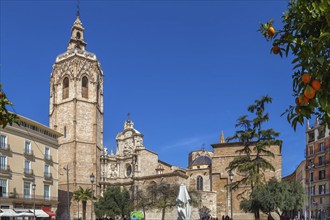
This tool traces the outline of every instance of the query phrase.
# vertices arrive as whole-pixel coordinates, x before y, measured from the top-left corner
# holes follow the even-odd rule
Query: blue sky
[[[287,106],[293,103],[290,59],[283,58],[270,54],[270,45],[257,30],[260,23],[275,18],[275,27],[281,27],[280,17],[287,7],[287,1],[241,1],[237,0],[233,1],[170,1],[88,1],[80,0],[81,19],[85,28],[85,40],[88,44],[86,49],[96,54],[104,70],[104,145],[110,149],[116,149],[115,135],[123,129],[123,123],[129,111],[136,128],[144,134],[144,143],[147,148],[158,153],[160,159],[177,166],[186,167],[189,151],[201,149],[204,143],[206,149],[211,150],[210,144],[218,143],[221,129],[227,137],[235,132],[234,124],[239,116],[247,113],[247,106],[260,97],[267,94],[273,98],[273,103],[267,107],[271,119],[264,128],[271,127],[280,132],[283,142],[283,175],[289,175],[304,158],[305,138],[305,127],[298,127],[295,133],[285,118],[280,116]],[[1,0],[1,80],[4,89],[14,106],[16,112],[48,126],[49,92],[49,78],[56,56],[65,52],[76,13],[76,1],[13,1]]]

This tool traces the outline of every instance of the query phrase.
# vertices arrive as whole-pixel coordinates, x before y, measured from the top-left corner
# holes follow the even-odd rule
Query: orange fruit
[[[302,76],[302,81],[305,85],[309,83],[311,81],[311,77],[309,73],[304,73]]]
[[[280,47],[278,45],[274,45],[274,48],[273,46],[272,50],[274,54],[278,54],[280,51]]]
[[[302,94],[301,94],[298,99],[298,103],[301,104],[307,104],[309,101],[309,99],[305,96]]]
[[[312,87],[308,85],[305,89],[304,91],[304,95],[309,99],[313,99],[315,95],[315,91]]]
[[[295,102],[297,105],[300,104],[299,99],[300,98],[296,98],[295,101]]]
[[[267,32],[268,36],[272,37],[273,35],[274,37],[275,31],[274,27],[270,26],[267,30]]]
[[[3,93],[1,91],[0,93],[0,99],[4,98],[3,97]]]
[[[313,89],[316,91],[320,90],[321,86],[321,81],[317,79],[316,79],[314,80],[313,80],[311,84]]]

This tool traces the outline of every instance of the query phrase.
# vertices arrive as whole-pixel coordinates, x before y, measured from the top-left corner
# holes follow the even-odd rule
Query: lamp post
[[[34,220],[36,219],[35,212],[35,195],[36,185],[33,181],[32,187],[33,193],[33,208],[34,216]]]
[[[68,167],[68,163],[65,168],[64,166],[63,168],[66,172],[67,178],[67,216],[69,220],[70,218],[70,203],[69,188],[69,171],[70,169]]]
[[[312,168],[314,168],[314,163],[311,161],[310,161],[308,166],[309,172],[309,219],[311,219],[312,203],[312,177],[311,179]]]
[[[93,185],[95,177],[93,173],[90,175],[90,179],[92,186],[92,191],[91,206],[91,220],[93,220],[93,198],[94,196]]]
[[[230,169],[228,172],[228,173],[230,180],[230,199],[231,213],[231,219],[233,219],[233,206],[232,191],[232,183],[234,175]]]

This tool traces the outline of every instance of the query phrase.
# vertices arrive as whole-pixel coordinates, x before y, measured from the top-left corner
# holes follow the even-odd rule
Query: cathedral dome
[[[212,163],[211,157],[210,159],[208,156],[200,156],[196,158],[191,164],[191,166],[202,165],[211,165]]]

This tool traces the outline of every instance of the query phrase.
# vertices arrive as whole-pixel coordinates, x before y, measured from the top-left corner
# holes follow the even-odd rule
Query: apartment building
[[[309,187],[308,194],[308,201],[307,210],[311,212],[311,216],[317,219],[326,219],[330,218],[330,138],[329,129],[325,126],[319,124],[317,119],[315,125],[311,127],[307,124],[306,135],[306,183]]]
[[[0,128],[0,209],[30,210],[34,207],[38,210],[43,210],[53,217],[57,207],[58,199],[58,145],[57,138],[62,135],[48,127],[20,115],[20,120],[19,125],[8,126],[5,128]]]

